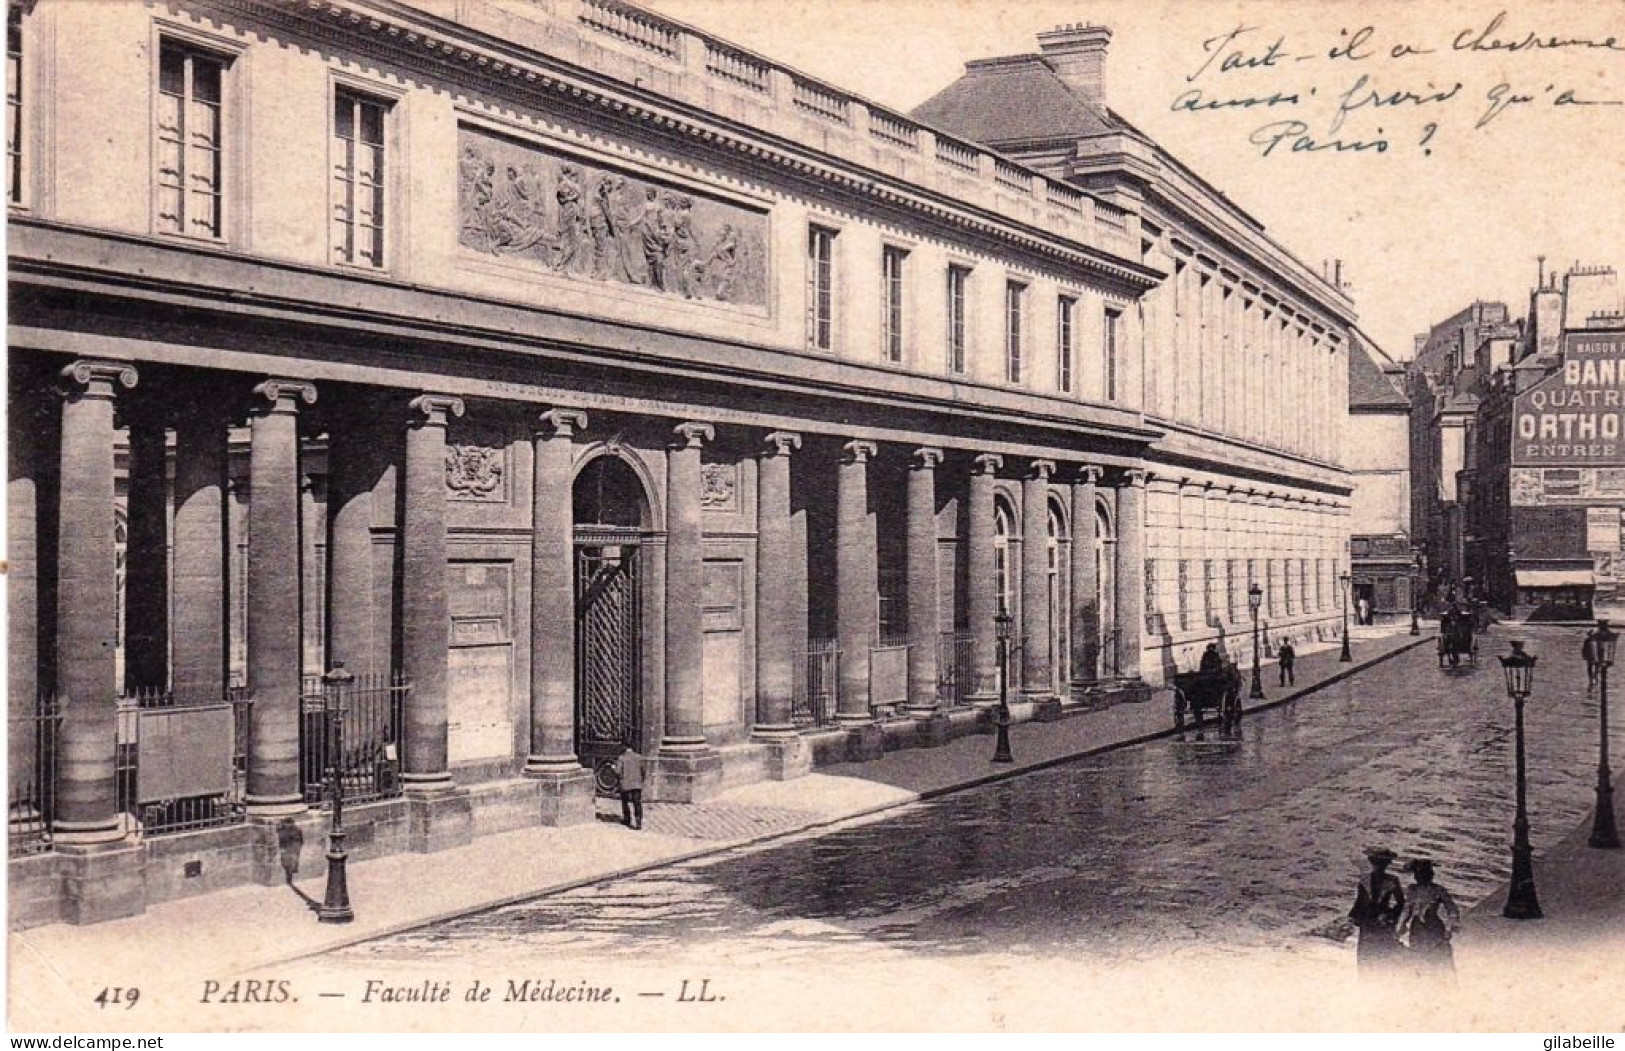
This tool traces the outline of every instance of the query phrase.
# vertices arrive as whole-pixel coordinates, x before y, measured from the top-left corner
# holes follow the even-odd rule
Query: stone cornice
[[[773,166],[815,183],[823,193],[833,189],[906,209],[973,234],[1000,240],[1053,262],[1087,269],[1102,280],[1137,293],[1153,287],[1166,275],[1126,257],[1059,238],[1040,227],[995,213],[833,156],[815,154],[805,146],[760,129],[738,125],[676,99],[667,98],[459,26],[376,0],[303,0],[303,4],[262,0],[192,0],[192,5],[271,25],[290,32],[332,42],[340,33],[357,49],[383,55],[412,69],[430,64],[442,71],[475,77],[485,88],[537,101],[544,112],[564,99],[577,106],[596,108],[620,120]]]

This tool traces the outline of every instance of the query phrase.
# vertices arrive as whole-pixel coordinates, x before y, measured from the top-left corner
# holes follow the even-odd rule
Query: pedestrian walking
[[[1295,660],[1295,650],[1290,641],[1282,641],[1277,654],[1280,686],[1295,685],[1295,676],[1294,672]]]
[[[1422,976],[1454,974],[1451,938],[1460,925],[1460,910],[1447,890],[1435,882],[1435,867],[1429,859],[1415,859],[1407,866],[1415,881],[1406,893],[1405,902],[1396,932],[1399,937],[1408,939],[1411,963]]]
[[[1582,657],[1586,666],[1588,678],[1588,693],[1596,689],[1599,680],[1600,666],[1598,659],[1597,631],[1593,629],[1588,631],[1583,641],[1581,649]]]
[[[1397,926],[1406,904],[1399,878],[1386,871],[1398,855],[1383,846],[1364,851],[1372,869],[1360,879],[1355,903],[1349,914],[1358,932],[1357,959],[1359,970],[1365,974],[1377,973],[1391,967],[1400,957],[1402,947],[1397,937]]]
[[[644,782],[644,757],[629,745],[625,745],[616,762],[616,773],[624,823],[629,829],[640,830],[643,822],[642,794]]]
[[[1371,615],[1371,603],[1369,599],[1363,596],[1357,600],[1357,613],[1358,623],[1369,626],[1372,622]]]

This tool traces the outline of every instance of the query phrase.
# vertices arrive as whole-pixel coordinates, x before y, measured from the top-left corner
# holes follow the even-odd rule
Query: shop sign
[[[1513,463],[1526,465],[1559,464],[1617,465],[1625,461],[1625,332],[1570,335],[1562,368],[1514,399]]]

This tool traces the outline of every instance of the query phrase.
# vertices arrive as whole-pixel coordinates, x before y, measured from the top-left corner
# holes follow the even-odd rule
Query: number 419
[[[134,1006],[140,997],[140,990],[136,988],[104,988],[94,1000],[100,1007],[104,1008],[122,1003],[128,1009]]]

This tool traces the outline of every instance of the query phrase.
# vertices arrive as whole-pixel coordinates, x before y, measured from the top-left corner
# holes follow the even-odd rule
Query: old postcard
[[[1615,2],[1465,3],[1062,0],[12,0],[7,5],[7,1017],[12,1030],[51,1033],[789,1030],[1618,1032],[1625,1024],[1625,882],[1610,755],[1609,681],[1625,598],[1625,6]]]

